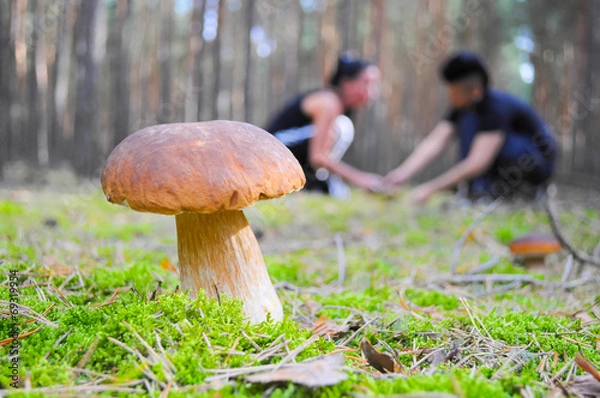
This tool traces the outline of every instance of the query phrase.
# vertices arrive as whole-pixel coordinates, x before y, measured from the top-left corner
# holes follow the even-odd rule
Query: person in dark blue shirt
[[[460,162],[441,175],[416,187],[412,194],[413,201],[419,203],[426,201],[431,195],[443,189],[454,187],[463,181],[468,183],[470,197],[476,199],[482,197],[494,198],[520,195],[531,198],[535,196],[539,188],[544,186],[553,175],[557,150],[555,141],[549,129],[531,107],[521,100],[509,94],[489,88],[489,79],[486,67],[477,55],[467,52],[461,52],[448,59],[441,69],[442,78],[446,82],[451,109],[427,137],[399,167],[389,173],[385,178],[385,186],[389,188],[403,184],[420,171],[442,153],[454,136],[459,140]]]
[[[354,133],[354,125],[349,117],[353,111],[366,107],[372,99],[379,76],[379,68],[365,60],[355,58],[349,55],[344,55],[339,58],[336,70],[331,77],[327,86],[302,93],[289,101],[275,113],[265,128],[288,147],[302,165],[307,181],[304,189],[324,192],[335,197],[342,198],[347,196],[349,192],[342,179],[364,190],[376,192],[382,184],[382,176],[359,170],[343,162],[342,157],[353,141]]]

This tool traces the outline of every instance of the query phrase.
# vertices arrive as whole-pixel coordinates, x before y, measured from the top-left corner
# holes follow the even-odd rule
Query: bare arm
[[[323,168],[364,189],[374,189],[376,184],[379,182],[379,177],[373,174],[361,171],[341,161],[334,159],[331,155],[331,150],[335,138],[334,123],[336,118],[342,113],[343,109],[342,105],[338,97],[333,92],[320,92],[307,97],[303,105],[305,112],[313,118],[315,129],[314,135],[309,144],[309,161],[314,168]]]
[[[389,173],[385,178],[385,183],[389,185],[399,185],[404,183],[419,172],[441,153],[447,146],[452,136],[454,129],[452,124],[447,121],[440,121],[427,137],[423,140],[406,160],[397,168]]]
[[[423,202],[434,193],[439,191],[456,185],[460,182],[480,175],[486,171],[494,161],[504,142],[505,138],[505,134],[500,131],[495,131],[477,135],[473,142],[467,157],[456,165],[438,177],[417,187],[413,195],[413,199],[417,202]]]

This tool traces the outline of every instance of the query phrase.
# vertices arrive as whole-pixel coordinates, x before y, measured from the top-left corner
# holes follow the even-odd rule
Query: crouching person
[[[438,177],[416,187],[412,195],[414,202],[423,202],[436,192],[466,181],[471,199],[519,196],[534,198],[548,182],[554,173],[556,154],[556,143],[549,129],[531,107],[514,96],[488,87],[488,72],[483,62],[473,53],[463,52],[450,58],[442,68],[441,74],[447,86],[451,109],[428,136],[401,165],[386,176],[385,183],[388,187],[401,185],[426,166],[443,152],[452,138],[456,137],[459,141],[460,159],[456,165]]]
[[[359,170],[345,163],[341,159],[354,139],[354,125],[349,116],[356,110],[366,107],[372,99],[379,76],[379,69],[368,61],[343,56],[339,59],[336,71],[329,81],[329,86],[309,91],[299,95],[286,104],[269,122],[266,129],[287,146],[299,161],[303,168],[307,179],[305,189],[327,193],[335,197],[342,198],[347,196],[349,191],[342,179],[366,191],[377,191],[382,183],[382,178],[377,175]]]

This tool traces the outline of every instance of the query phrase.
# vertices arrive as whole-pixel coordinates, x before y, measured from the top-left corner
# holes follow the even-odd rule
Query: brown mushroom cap
[[[200,213],[210,213],[222,210],[238,210],[249,206],[259,200],[279,197],[301,188],[306,183],[303,170],[294,156],[284,145],[269,133],[255,126],[246,123],[230,121],[211,121],[207,122],[164,124],[148,127],[129,136],[118,145],[109,156],[101,176],[102,188],[108,200],[113,203],[127,205],[138,211],[165,214],[178,214],[185,211]]]
[[[559,241],[552,235],[540,234],[531,234],[515,239],[509,246],[512,254],[523,256],[543,256],[560,251],[562,247]]]

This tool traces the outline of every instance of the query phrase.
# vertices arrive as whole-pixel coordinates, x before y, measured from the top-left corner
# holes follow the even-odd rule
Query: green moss
[[[148,301],[138,298],[133,292],[128,292],[112,305],[96,308],[89,306],[80,306],[52,312],[46,316],[60,326],[56,329],[48,327],[24,340],[20,353],[22,359],[21,374],[28,370],[38,377],[31,379],[35,386],[47,386],[62,382],[67,383],[72,374],[67,368],[74,367],[81,359],[90,345],[97,339],[98,343],[87,365],[88,369],[103,373],[112,373],[124,381],[138,376],[138,359],[108,339],[113,338],[141,352],[147,352],[142,344],[125,325],[125,321],[146,341],[157,349],[156,332],[160,337],[163,345],[177,371],[178,382],[185,385],[201,383],[208,374],[204,369],[222,367],[227,354],[211,347],[231,348],[238,339],[237,350],[247,352],[246,356],[230,356],[228,366],[254,365],[251,354],[257,351],[248,340],[238,340],[242,329],[259,345],[265,347],[280,335],[284,336],[290,349],[294,349],[310,336],[310,331],[299,328],[295,322],[288,320],[278,323],[269,322],[258,325],[248,325],[244,319],[241,309],[241,302],[222,298],[220,302],[208,299],[202,295],[196,300],[192,301],[182,294],[161,295],[157,301]],[[331,342],[320,340],[307,347],[298,357],[299,360],[320,355],[335,348]],[[6,348],[0,348],[1,359],[0,366],[6,366]],[[54,343],[67,332],[71,332],[61,344],[53,348]],[[8,379],[0,379],[1,385],[8,385]],[[0,330],[4,334],[8,334],[8,325]],[[49,353],[48,358],[44,359],[45,353]],[[161,369],[156,369],[158,374],[162,373]],[[281,358],[274,358],[273,363]]]
[[[430,239],[428,233],[422,230],[414,230],[406,232],[406,238],[405,242],[407,247],[413,247],[423,245],[429,243]]]
[[[1,202],[0,200],[0,215],[6,216],[10,216],[21,215],[25,214],[25,210],[23,206],[21,204],[6,200],[2,200]]]
[[[419,306],[423,307],[436,306],[446,310],[452,310],[458,308],[459,302],[455,296],[449,296],[434,290],[412,289],[408,289],[406,292],[406,298]]]
[[[222,297],[220,303],[202,296],[193,301],[182,293],[172,294],[179,282],[177,275],[159,265],[166,257],[176,264],[175,239],[172,220],[138,213],[107,203],[99,190],[79,195],[40,193],[24,204],[0,198],[0,271],[15,269],[29,272],[19,276],[21,303],[40,313],[54,305],[46,317],[58,327],[43,326],[38,332],[22,340],[20,376],[30,371],[33,386],[73,385],[88,382],[89,377],[69,371],[80,362],[92,344],[96,344],[85,368],[114,376],[119,383],[143,378],[140,360],[110,340],[115,339],[147,356],[146,348],[125,324],[129,324],[148,344],[158,351],[157,335],[176,371],[177,384],[184,386],[203,384],[211,369],[278,363],[285,353],[257,362],[253,355],[281,337],[291,351],[310,338],[313,318],[325,315],[338,324],[348,322],[355,338],[345,344],[357,350],[363,336],[401,353],[399,360],[408,368],[423,356],[406,353],[413,350],[436,348],[454,338],[456,330],[468,336],[482,332],[527,361],[520,371],[495,378],[500,366],[462,368],[451,362],[442,364],[432,377],[417,374],[395,379],[378,379],[366,374],[349,373],[349,379],[335,386],[312,389],[284,382],[270,386],[248,384],[241,378],[221,390],[202,393],[171,391],[172,396],[262,397],[267,387],[273,397],[317,396],[324,397],[348,396],[356,393],[374,396],[421,391],[438,391],[473,397],[518,397],[521,386],[529,385],[539,397],[545,395],[537,369],[541,352],[558,352],[557,371],[580,350],[595,363],[600,363],[600,355],[594,349],[600,336],[600,325],[582,326],[580,321],[567,316],[575,299],[585,308],[595,302],[582,291],[541,294],[533,287],[468,300],[474,314],[483,324],[474,329],[473,321],[451,287],[441,286],[439,291],[426,282],[437,273],[447,272],[456,240],[477,214],[477,210],[442,211],[439,199],[421,211],[414,211],[404,196],[392,201],[358,193],[344,203],[321,196],[297,194],[276,201],[262,202],[248,212],[249,221],[268,229],[265,239],[272,248],[282,236],[296,236],[308,242],[305,249],[264,257],[272,279],[300,286],[299,292],[280,291],[287,317],[296,316],[302,324],[290,319],[253,325],[244,322],[239,302]],[[507,212],[503,208],[491,214],[477,227],[480,234],[504,243],[527,231],[547,231],[547,221],[544,213],[525,208]],[[581,227],[576,216],[561,215],[564,227],[577,246],[590,251],[597,239],[589,227]],[[461,252],[459,266],[467,268],[489,261],[493,255],[477,242],[467,242]],[[335,339],[319,338],[298,355],[296,361],[332,352],[349,334]],[[331,236],[334,231],[343,231],[346,278],[342,289],[330,284],[338,278],[338,256]],[[525,273],[506,257],[488,272]],[[165,371],[159,363],[150,367],[160,380],[166,380]],[[159,279],[163,290],[152,301],[147,298]],[[480,286],[460,286],[466,295],[485,291]],[[311,240],[331,240],[330,246],[313,249]],[[0,321],[0,339],[7,338],[10,324]],[[0,368],[7,365],[7,346],[0,348]],[[21,324],[21,333],[38,329],[39,323]],[[59,226],[51,228],[43,226],[46,217],[56,218]],[[0,284],[0,300],[9,300],[9,291]],[[67,271],[78,267],[83,285]],[[113,304],[104,305],[117,289],[121,289]],[[0,374],[0,389],[8,385],[6,374]],[[406,310],[398,293],[402,292],[411,312]],[[357,361],[347,358],[347,367],[359,366]],[[461,357],[471,354],[466,341]],[[597,218],[597,211],[586,211],[588,216]],[[253,343],[241,335],[241,329],[252,339]],[[68,336],[54,348],[54,344],[69,332]],[[239,356],[227,354],[234,347]],[[56,292],[60,288],[68,303]],[[133,283],[140,295],[129,289]],[[372,372],[373,368],[361,367],[363,371]],[[359,331],[366,321],[372,322]],[[550,275],[550,281],[561,276]]]
[[[145,223],[125,225],[117,225],[110,223],[104,223],[101,219],[90,220],[102,225],[100,226],[95,226],[91,229],[98,239],[106,239],[111,238],[126,242],[130,241],[135,237],[140,237],[152,231],[153,224],[149,223]]]

